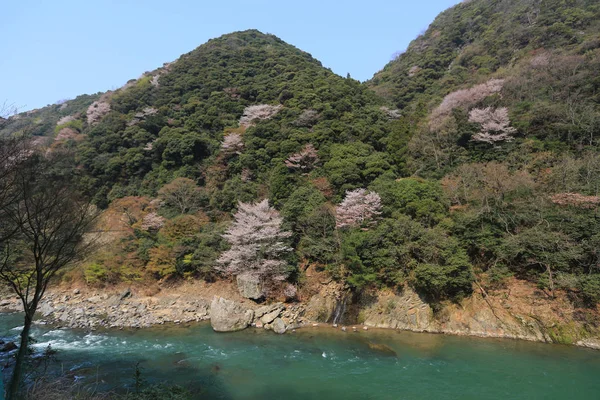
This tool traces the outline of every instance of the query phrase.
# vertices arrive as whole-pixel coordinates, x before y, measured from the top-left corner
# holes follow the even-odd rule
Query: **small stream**
[[[41,350],[50,345],[57,351],[57,361],[49,366],[51,371],[64,373],[83,384],[103,390],[133,388],[135,363],[140,362],[143,379],[151,383],[163,382],[184,385],[192,389],[199,399],[228,399],[235,400],[276,399],[297,400],[304,399],[533,399],[600,399],[600,352],[573,347],[497,339],[484,339],[380,330],[345,332],[331,328],[307,328],[283,335],[257,329],[228,334],[215,334],[208,323],[201,323],[188,326],[164,326],[142,330],[91,332],[58,329],[37,325],[33,331],[37,348]],[[16,339],[22,319],[19,314],[0,314],[0,336],[3,340]]]

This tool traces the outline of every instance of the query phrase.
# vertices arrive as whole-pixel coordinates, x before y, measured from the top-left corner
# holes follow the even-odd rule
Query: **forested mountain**
[[[540,287],[576,290],[586,301],[594,303],[598,300],[598,215],[600,159],[598,153],[600,129],[600,83],[597,72],[600,65],[600,5],[594,1],[500,1],[466,1],[442,13],[424,34],[411,43],[407,51],[374,76],[367,85],[401,109],[410,141],[407,152],[407,173],[441,182],[451,204],[452,235],[458,238],[478,270],[487,271],[491,278],[508,273],[537,281]]]
[[[112,92],[88,96],[13,117],[0,127],[2,133],[53,136],[51,151],[63,151],[73,167],[77,185],[100,207],[127,215],[130,231],[117,248],[106,249],[83,267],[89,284],[171,277],[217,278],[224,268],[216,268],[220,255],[244,236],[227,229],[240,202],[259,203],[255,209],[245,204],[235,217],[272,224],[282,218],[281,232],[271,235],[293,251],[277,251],[285,263],[285,285],[274,284],[273,293],[303,284],[303,266],[314,264],[354,290],[410,285],[433,303],[469,296],[475,284],[494,289],[511,275],[533,282],[553,297],[556,290],[565,290],[579,306],[594,307],[600,299],[600,231],[597,208],[600,203],[600,156],[597,149],[600,132],[600,7],[596,1],[476,0],[463,2],[443,13],[397,58],[365,84],[334,74],[309,55],[271,35],[252,30],[224,35]]]

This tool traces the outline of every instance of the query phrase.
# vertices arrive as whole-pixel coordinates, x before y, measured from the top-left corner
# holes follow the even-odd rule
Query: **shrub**
[[[591,274],[586,276],[581,277],[579,283],[579,288],[584,301],[590,306],[594,306],[600,302],[600,274]]]
[[[85,266],[83,270],[84,277],[87,284],[92,285],[107,281],[108,276],[108,269],[104,265],[97,263],[92,263]]]

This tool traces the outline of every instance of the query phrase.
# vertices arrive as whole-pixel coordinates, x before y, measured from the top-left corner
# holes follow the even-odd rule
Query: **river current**
[[[600,352],[581,348],[508,340],[461,337],[382,330],[344,332],[331,328],[307,328],[283,335],[257,329],[225,334],[214,333],[208,323],[186,326],[162,326],[148,329],[86,332],[36,325],[33,331],[37,349],[42,350],[48,346],[57,351],[56,360],[49,365],[51,372],[67,375],[85,385],[103,390],[125,390],[133,388],[135,365],[139,363],[143,379],[148,383],[180,384],[189,388],[201,399],[253,400],[258,399],[391,399],[600,399]],[[16,340],[22,320],[19,314],[0,314],[0,339]]]

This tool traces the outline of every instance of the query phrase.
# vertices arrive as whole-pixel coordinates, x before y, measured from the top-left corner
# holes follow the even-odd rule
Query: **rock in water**
[[[9,352],[14,350],[18,348],[14,342],[9,342],[5,344],[4,345],[1,349],[0,347],[0,352]]]
[[[273,321],[272,326],[272,328],[275,333],[282,334],[286,332],[286,326],[284,322],[281,318],[277,318]]]
[[[397,353],[389,346],[384,344],[376,343],[369,343],[369,348],[374,351],[381,353],[379,354],[395,357],[397,357]]]
[[[246,309],[240,304],[233,301],[215,297],[211,303],[210,316],[211,325],[216,332],[230,332],[242,330],[248,327],[252,321],[254,314],[253,310]]]
[[[243,297],[255,300],[261,299],[264,295],[262,285],[260,281],[257,277],[246,274],[241,274],[236,277],[238,289],[240,293]]]

